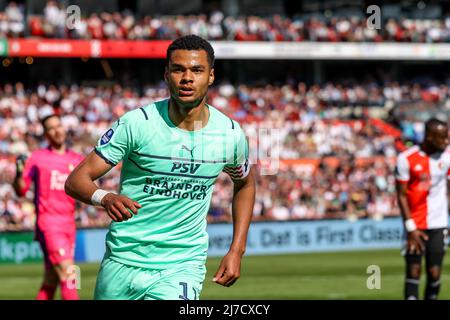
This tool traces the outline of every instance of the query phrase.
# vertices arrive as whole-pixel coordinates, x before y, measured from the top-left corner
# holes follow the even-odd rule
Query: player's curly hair
[[[447,123],[437,118],[432,118],[425,122],[425,132],[427,133],[435,129],[439,126],[447,127]]]
[[[176,50],[205,50],[207,54],[208,62],[211,68],[213,68],[215,59],[213,47],[211,45],[208,41],[196,35],[186,35],[175,40],[170,44],[167,50],[166,63],[168,66],[172,52]]]

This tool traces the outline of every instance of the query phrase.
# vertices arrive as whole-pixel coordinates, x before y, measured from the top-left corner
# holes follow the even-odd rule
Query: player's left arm
[[[447,194],[449,209],[449,215],[450,213],[450,145],[446,147],[447,163]]]
[[[447,189],[448,203],[450,207],[450,167],[447,174]]]
[[[218,270],[214,276],[213,281],[224,286],[228,287],[234,284],[236,280],[240,277],[241,261],[246,249],[247,237],[249,227],[252,217],[255,198],[255,183],[252,171],[251,169],[250,172],[246,178],[238,181],[234,181],[234,192],[232,206],[233,230],[233,238],[232,243],[228,252],[222,260]]]
[[[255,199],[255,179],[248,158],[248,145],[242,132],[238,147],[237,164],[227,167],[223,170],[229,174],[232,179],[234,184],[233,193],[232,209],[233,229],[233,238],[228,252],[222,260],[217,271],[214,276],[213,281],[221,285],[229,287],[234,284],[240,276],[241,260],[246,250],[247,236],[250,223],[252,218]]]

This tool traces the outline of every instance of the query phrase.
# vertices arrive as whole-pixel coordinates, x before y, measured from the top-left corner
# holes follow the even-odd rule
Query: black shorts
[[[428,267],[435,266],[441,266],[443,261],[447,245],[447,238],[448,228],[441,228],[439,229],[433,229],[421,230],[427,234],[429,239],[425,241],[425,251],[421,254],[410,254],[406,252],[406,239],[405,242],[405,247],[404,249],[406,262],[409,264],[421,264],[422,258],[425,254],[426,264]]]

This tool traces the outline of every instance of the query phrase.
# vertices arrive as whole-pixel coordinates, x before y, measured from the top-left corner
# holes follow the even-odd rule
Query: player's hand
[[[219,266],[218,270],[215,274],[212,281],[217,283],[223,286],[229,287],[235,283],[240,276],[241,254],[237,252],[229,251],[225,257],[222,260]]]
[[[419,230],[415,230],[413,231],[408,233],[407,240],[407,249],[408,253],[413,254],[419,254],[423,253],[425,249],[425,245],[424,241],[428,241],[428,237],[423,231]]]
[[[102,205],[106,210],[111,219],[116,222],[126,221],[131,218],[134,213],[135,216],[138,212],[138,209],[142,207],[138,202],[134,201],[123,195],[119,195],[112,193],[107,193],[103,198],[101,202]]]
[[[17,177],[21,177],[23,173],[25,165],[26,159],[28,158],[24,155],[18,155],[16,159],[16,175]]]

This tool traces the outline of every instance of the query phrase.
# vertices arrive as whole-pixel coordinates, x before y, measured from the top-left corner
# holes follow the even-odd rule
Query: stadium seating
[[[110,12],[94,13],[83,16],[74,29],[68,29],[65,24],[66,14],[66,8],[55,1],[49,0],[40,15],[25,16],[23,6],[10,2],[6,7],[4,12],[0,12],[0,37],[35,37],[58,38],[89,39],[172,39],[182,35],[194,33],[211,40],[250,41],[284,41],[381,42],[385,41],[431,43],[450,42],[450,18],[446,17],[439,19],[387,19],[380,30],[368,28],[363,14],[351,17],[332,17],[318,16],[306,18],[300,17],[291,18],[275,15],[263,17],[257,16],[225,16],[222,12],[217,11],[209,15],[165,15],[136,17],[129,12]]]
[[[349,105],[354,107],[372,102],[374,108],[382,108],[390,102],[397,103],[418,102],[431,86],[413,86],[390,83],[380,86],[373,84],[344,87],[332,83],[308,86],[304,84],[262,87],[224,83],[215,86],[210,90],[209,102],[233,118],[241,122],[250,142],[252,163],[261,169],[265,163],[256,157],[255,145],[269,154],[268,146],[274,149],[276,135],[258,136],[260,128],[275,128],[281,143],[277,146],[280,162],[275,175],[265,175],[262,170],[257,170],[258,189],[254,215],[255,220],[313,219],[330,218],[353,219],[363,217],[378,218],[399,213],[395,205],[393,167],[392,159],[403,146],[399,141],[399,131],[380,120],[372,119],[366,115],[357,120],[346,117],[336,118],[336,112]],[[38,119],[50,113],[57,112],[67,130],[70,144],[76,151],[87,154],[112,122],[127,111],[168,96],[167,89],[161,85],[148,86],[142,89],[143,95],[136,88],[71,85],[73,86],[41,85],[35,88],[25,88],[22,83],[0,85],[0,201],[0,230],[32,229],[34,219],[31,192],[25,200],[16,199],[10,184],[15,174],[14,155],[25,154],[43,145],[42,132]],[[221,175],[215,190],[209,217],[210,221],[230,221],[232,185],[227,176]],[[91,207],[80,205],[76,212],[79,225],[85,227],[105,226],[108,222],[106,215]],[[119,181],[119,171],[115,169],[99,182],[104,189],[116,190]],[[442,102],[447,101],[449,91],[446,86],[442,86],[437,98]]]

